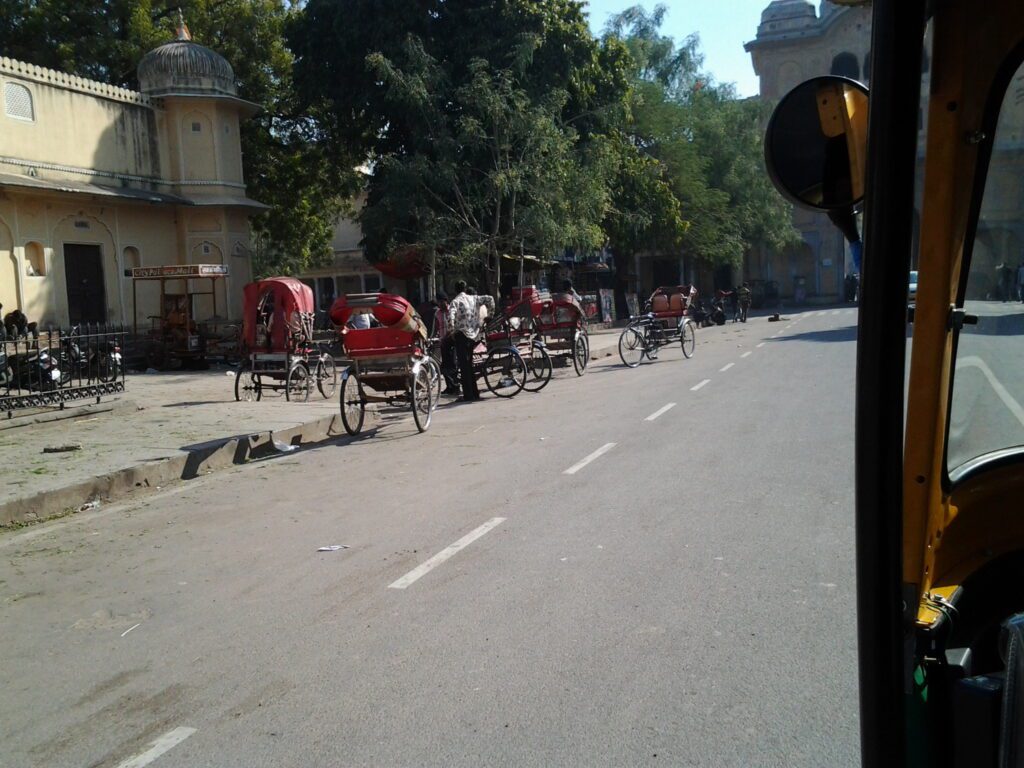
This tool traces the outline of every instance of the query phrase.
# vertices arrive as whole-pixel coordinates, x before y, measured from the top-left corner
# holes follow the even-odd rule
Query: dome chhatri
[[[817,14],[814,5],[810,0],[774,0],[762,13],[762,24],[769,22],[792,21],[798,20],[817,19]]]
[[[146,54],[138,65],[137,74],[141,91],[149,95],[158,96],[177,94],[216,95],[237,96],[237,90],[233,71],[229,63],[213,50],[194,42],[179,10],[176,39],[160,46]]]

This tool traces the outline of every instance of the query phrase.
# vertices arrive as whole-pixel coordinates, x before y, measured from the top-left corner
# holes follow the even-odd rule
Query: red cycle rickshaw
[[[398,407],[410,407],[418,431],[423,432],[429,427],[433,410],[437,406],[441,377],[440,368],[425,351],[427,335],[424,323],[409,302],[400,296],[380,293],[367,294],[350,294],[339,297],[332,306],[329,314],[333,323],[339,327],[344,351],[352,364],[341,373],[340,411],[344,428],[351,436],[361,432],[367,403],[381,403]]]
[[[333,355],[313,345],[314,300],[312,290],[300,281],[289,277],[273,277],[247,284],[244,288],[244,312],[242,345],[243,361],[235,379],[235,400],[261,400],[264,390],[284,391],[287,400],[307,401],[313,380],[324,399],[332,397],[337,386],[337,372]]]

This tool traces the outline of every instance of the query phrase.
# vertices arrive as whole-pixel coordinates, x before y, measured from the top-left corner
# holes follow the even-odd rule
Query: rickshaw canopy
[[[289,348],[290,330],[302,327],[295,315],[312,317],[315,307],[313,292],[311,288],[295,278],[287,277],[272,277],[247,284],[243,289],[244,305],[243,336],[246,347],[252,349],[265,344],[257,342],[258,328],[262,325],[267,327],[266,345],[269,349],[283,352]]]

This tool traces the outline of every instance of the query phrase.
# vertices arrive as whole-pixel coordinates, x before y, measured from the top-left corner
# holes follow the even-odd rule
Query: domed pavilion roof
[[[762,13],[761,19],[762,25],[771,22],[786,22],[816,20],[817,14],[814,4],[808,0],[773,0],[770,4]]]
[[[219,95],[237,96],[237,89],[233,71],[228,61],[214,51],[193,41],[187,27],[179,17],[176,39],[162,45],[147,53],[136,68],[141,91],[147,95],[158,96],[173,94]]]

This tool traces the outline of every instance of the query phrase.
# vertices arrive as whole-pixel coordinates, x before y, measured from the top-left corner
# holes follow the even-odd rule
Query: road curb
[[[112,502],[142,489],[155,489],[182,480],[188,480],[239,464],[279,453],[274,443],[298,447],[313,445],[331,440],[345,433],[339,415],[335,414],[281,430],[269,430],[217,439],[198,444],[167,458],[141,463],[60,488],[44,491],[31,496],[0,503],[0,528],[36,522],[77,512],[92,502]]]

